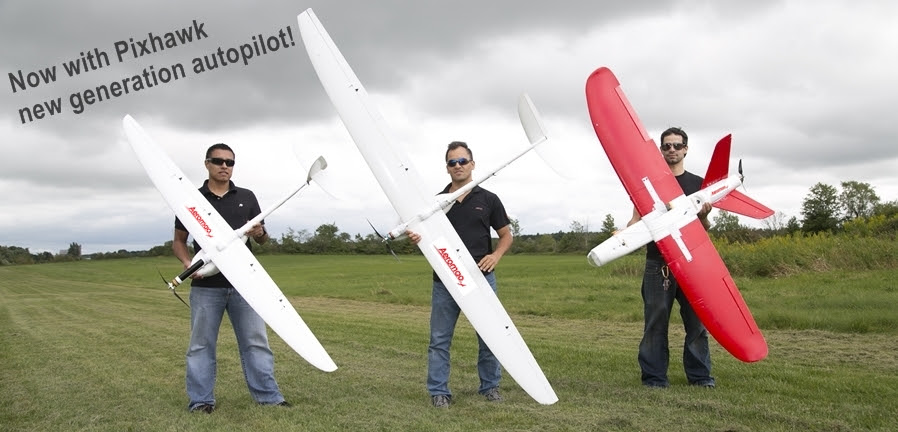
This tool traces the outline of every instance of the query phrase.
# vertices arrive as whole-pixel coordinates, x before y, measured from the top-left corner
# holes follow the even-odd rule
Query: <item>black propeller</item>
[[[393,250],[390,245],[392,239],[385,237],[379,233],[370,221],[366,217],[366,220],[369,224],[374,232],[382,241],[386,246],[389,251],[394,257],[397,261],[401,262],[398,256]]]
[[[171,291],[174,296],[175,296],[183,303],[189,308],[191,307],[178,295],[178,294],[175,289],[175,285],[165,279],[161,272],[157,267],[157,273],[158,271],[160,277],[163,281],[168,287]]]

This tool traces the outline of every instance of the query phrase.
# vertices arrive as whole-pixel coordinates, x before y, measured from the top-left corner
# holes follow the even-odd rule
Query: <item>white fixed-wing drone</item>
[[[195,272],[208,275],[220,270],[247,302],[280,337],[295,351],[315,367],[328,372],[334,371],[338,368],[323,347],[269,275],[245,245],[247,231],[310,183],[315,175],[327,167],[323,158],[318,158],[312,166],[304,183],[276,204],[236,230],[228,224],[175,164],[152,140],[129,114],[123,118],[123,127],[131,146],[156,188],[202,249],[193,259],[193,264],[168,284],[171,290]]]

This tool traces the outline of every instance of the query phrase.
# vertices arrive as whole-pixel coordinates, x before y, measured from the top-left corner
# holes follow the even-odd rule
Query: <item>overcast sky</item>
[[[173,215],[140,167],[122,132],[121,117],[131,113],[198,186],[204,180],[203,153],[214,142],[228,142],[236,151],[235,183],[255,191],[264,209],[302,182],[310,162],[320,154],[328,159],[328,185],[336,200],[313,186],[266,219],[275,237],[289,229],[314,231],[320,224],[335,223],[343,233],[368,235],[367,218],[386,231],[399,222],[324,93],[300,39],[296,15],[312,7],[369,92],[427,184],[436,193],[449,181],[442,158],[448,141],[463,140],[471,145],[480,170],[497,165],[528,143],[515,113],[519,95],[527,92],[544,118],[553,163],[569,175],[561,177],[535,154],[526,156],[483,185],[499,195],[525,234],[567,231],[573,220],[597,229],[608,213],[622,227],[633,208],[601,148],[589,121],[584,94],[585,79],[599,66],[611,68],[653,138],[669,126],[681,126],[691,135],[687,169],[704,176],[714,142],[726,134],[733,133],[733,162],[742,158],[748,194],[788,217],[800,215],[801,202],[815,183],[869,182],[883,200],[898,200],[898,121],[898,2],[888,1],[555,1],[327,1],[144,1],[0,1],[2,96],[0,107],[0,244],[55,252],[77,241],[85,252],[146,249],[171,239]],[[87,105],[76,115],[72,96],[151,70],[158,72],[183,64],[185,77]],[[193,60],[272,37],[288,42],[285,47],[200,73],[193,71]],[[117,58],[116,47],[194,26],[201,38],[134,58],[132,50]],[[101,51],[109,57],[109,65],[69,77],[62,64]],[[30,121],[23,111],[58,99],[61,112]],[[37,77],[55,65],[56,79],[48,83]],[[21,72],[26,89],[16,84]]]

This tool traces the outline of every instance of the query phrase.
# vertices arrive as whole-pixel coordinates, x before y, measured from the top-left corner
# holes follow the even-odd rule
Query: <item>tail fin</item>
[[[719,141],[716,145],[707,171],[702,185],[702,189],[727,177],[728,171],[731,143],[731,134],[728,134]]]
[[[737,190],[732,190],[728,195],[713,204],[714,207],[731,212],[758,219],[763,219],[774,214],[772,210]],[[703,181],[702,189],[725,178],[729,175],[728,171],[731,142],[731,134],[728,134],[719,141],[715,147],[708,169]]]

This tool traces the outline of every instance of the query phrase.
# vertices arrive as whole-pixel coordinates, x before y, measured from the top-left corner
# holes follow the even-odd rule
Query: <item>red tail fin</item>
[[[758,219],[763,219],[774,214],[772,210],[737,190],[733,190],[724,198],[714,203],[714,207],[731,212]],[[708,186],[727,177],[731,144],[731,134],[728,134],[719,141],[715,147],[708,169],[703,181],[702,187],[703,189]]]
[[[728,134],[719,141],[716,145],[706,174],[702,185],[702,189],[727,177],[728,171],[731,143],[731,134]]]

